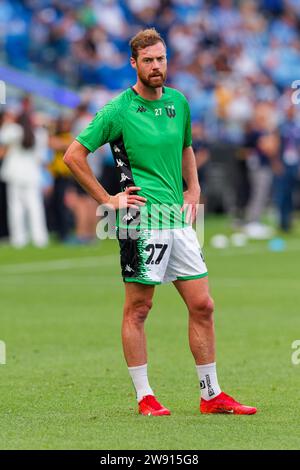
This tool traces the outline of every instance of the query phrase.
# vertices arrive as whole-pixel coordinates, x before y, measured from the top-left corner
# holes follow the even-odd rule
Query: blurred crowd
[[[91,243],[96,239],[96,202],[88,196],[73,178],[63,161],[63,156],[67,148],[81,129],[85,127],[92,118],[85,105],[80,105],[72,115],[61,115],[58,119],[53,119],[44,114],[34,112],[32,101],[29,96],[25,96],[21,102],[18,108],[9,108],[0,114],[0,237],[9,237],[12,245],[16,247],[22,247],[31,242],[39,248],[48,245],[49,233],[53,233],[56,239],[64,243],[77,244]],[[103,149],[101,160],[97,152],[89,162],[96,176],[100,177],[101,161],[105,161],[105,153],[108,149]]]
[[[300,113],[291,84],[300,77],[300,2],[296,0],[215,0],[88,0],[84,1],[44,0],[0,0],[0,61],[14,67],[50,79],[59,84],[79,89],[84,103],[70,115],[57,118],[34,113],[30,99],[25,98],[17,111],[11,112],[7,107],[1,117],[0,132],[1,180],[0,203],[4,208],[2,185],[6,184],[6,199],[18,201],[18,191],[12,189],[6,170],[11,153],[33,154],[37,155],[36,165],[40,165],[42,176],[42,207],[31,212],[39,214],[35,241],[39,246],[47,243],[47,230],[55,230],[60,239],[68,242],[74,226],[77,241],[86,242],[94,237],[95,217],[91,217],[89,224],[84,218],[95,211],[94,204],[73,181],[62,161],[62,153],[99,107],[122,90],[134,83],[135,75],[129,63],[129,38],[142,28],[154,26],[160,31],[168,46],[168,85],[180,89],[189,99],[193,124],[194,147],[196,154],[199,177],[203,187],[204,201],[208,202],[212,180],[215,146],[220,143],[220,153],[227,146],[234,157],[234,177],[232,194],[228,209],[236,220],[244,224],[250,234],[263,233],[262,218],[266,207],[272,201],[277,210],[279,228],[288,231],[291,227],[292,215],[299,189]],[[118,192],[109,146],[104,148],[91,161],[99,178],[111,192]],[[27,194],[37,204],[37,190],[35,196]],[[10,132],[17,140],[13,143],[9,138]],[[23,235],[16,243],[23,244],[25,239]],[[17,220],[16,210],[10,217]],[[223,181],[225,192],[228,181]]]

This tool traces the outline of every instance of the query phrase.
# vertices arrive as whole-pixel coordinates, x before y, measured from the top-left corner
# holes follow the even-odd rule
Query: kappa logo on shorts
[[[131,266],[127,264],[125,268],[125,271],[130,272],[134,272],[134,271],[131,267]]]

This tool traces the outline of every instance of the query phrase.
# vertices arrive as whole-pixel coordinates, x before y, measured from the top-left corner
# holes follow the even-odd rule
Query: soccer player
[[[140,413],[144,415],[169,415],[170,411],[158,402],[148,381],[146,339],[144,329],[144,323],[151,308],[155,286],[165,282],[172,282],[186,304],[189,314],[189,345],[194,357],[201,390],[200,412],[205,413],[254,414],[257,408],[242,405],[220,390],[217,377],[215,358],[215,342],[213,313],[214,305],[209,293],[207,270],[195,232],[190,224],[185,223],[183,207],[190,207],[190,221],[195,219],[200,190],[192,144],[189,106],[185,97],[177,90],[164,86],[167,72],[166,45],[156,29],[147,29],[140,32],[130,41],[131,51],[131,64],[137,74],[137,81],[135,85],[127,89],[102,108],[83,132],[79,135],[66,152],[64,160],[77,180],[98,203],[118,210],[125,207],[127,211],[123,217],[119,213],[117,234],[120,245],[122,274],[125,288],[125,299],[122,329],[122,338],[124,354],[135,389]],[[87,155],[108,142],[111,146],[122,191],[115,195],[108,194],[96,179],[86,161]],[[166,213],[170,209],[169,217],[164,213],[158,216],[155,208],[161,206]],[[137,227],[138,238],[129,236],[133,227]],[[188,189],[183,193],[182,176]],[[149,216],[143,224],[146,211]]]

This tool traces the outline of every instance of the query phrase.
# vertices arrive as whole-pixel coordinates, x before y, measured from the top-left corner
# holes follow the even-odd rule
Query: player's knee
[[[127,317],[133,322],[139,324],[144,322],[145,321],[152,306],[152,301],[150,300],[146,300],[142,299],[144,300],[139,300],[135,301],[126,307],[124,312]]]
[[[213,315],[214,309],[214,302],[212,298],[208,295],[207,295],[197,302],[190,310],[190,314],[197,320],[211,320]]]

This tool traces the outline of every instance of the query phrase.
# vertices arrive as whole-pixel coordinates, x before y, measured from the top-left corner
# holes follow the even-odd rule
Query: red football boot
[[[153,395],[147,395],[143,397],[143,398],[139,403],[139,414],[141,414],[147,416],[154,416],[171,415],[170,410],[169,410],[160,404]]]
[[[201,413],[207,414],[212,413],[234,414],[241,415],[251,415],[256,413],[257,409],[254,407],[247,406],[239,403],[231,397],[223,392],[219,394],[219,395],[212,399],[207,401],[202,398],[201,397],[200,408]]]

